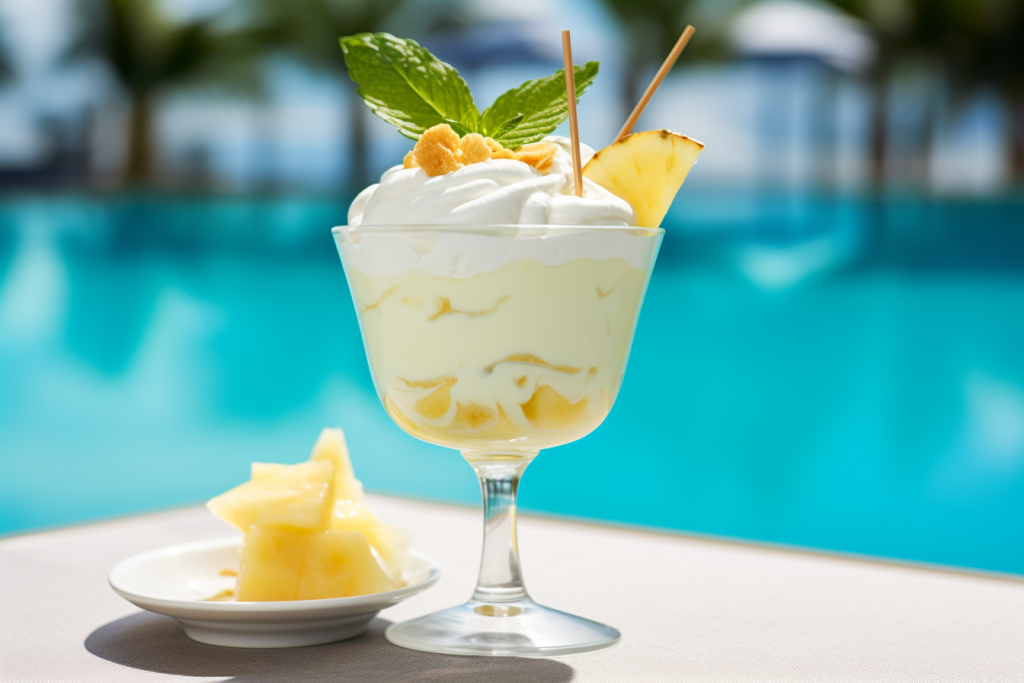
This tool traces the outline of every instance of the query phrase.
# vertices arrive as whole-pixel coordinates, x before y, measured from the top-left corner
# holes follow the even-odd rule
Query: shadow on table
[[[492,679],[508,683],[559,683],[573,680],[574,670],[562,662],[544,659],[465,657],[424,653],[397,647],[387,642],[383,634],[390,621],[374,619],[367,634],[345,641],[319,646],[278,649],[242,649],[211,646],[190,640],[176,621],[168,617],[142,612],[109,623],[93,631],[84,642],[85,648],[95,656],[130,668],[166,674],[201,677],[232,677],[232,681],[390,681],[442,681],[454,683]]]

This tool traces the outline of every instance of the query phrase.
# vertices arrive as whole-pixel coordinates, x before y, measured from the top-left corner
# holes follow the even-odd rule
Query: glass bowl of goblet
[[[404,431],[422,440],[460,451],[480,479],[484,511],[483,553],[476,587],[469,602],[387,628],[386,637],[396,645],[418,650],[452,654],[516,656],[554,656],[595,650],[615,644],[621,635],[613,627],[539,605],[531,599],[523,583],[515,526],[517,489],[524,470],[539,451],[578,440],[593,431],[609,413],[621,387],[640,308],[663,235],[662,229],[602,226],[453,225],[404,225],[400,226],[342,226],[333,231],[352,294],[376,391],[389,415]]]

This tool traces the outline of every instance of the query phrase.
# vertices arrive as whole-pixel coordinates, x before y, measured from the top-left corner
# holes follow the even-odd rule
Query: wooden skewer
[[[688,25],[663,63],[616,138],[615,143],[630,133],[643,111],[693,35],[695,31],[693,26]]]
[[[583,197],[583,183],[575,92],[575,82],[570,39],[570,34],[569,30],[562,30],[563,53],[568,105],[571,143],[573,163],[575,196]]]

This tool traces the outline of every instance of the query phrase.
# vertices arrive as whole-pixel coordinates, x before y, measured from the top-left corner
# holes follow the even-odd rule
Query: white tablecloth
[[[383,519],[412,528],[416,547],[439,559],[445,575],[433,590],[380,614],[369,634],[342,643],[289,650],[240,650],[202,645],[188,640],[174,620],[142,612],[114,594],[105,581],[109,570],[119,560],[140,551],[192,540],[228,535],[228,528],[198,507],[0,540],[0,681],[17,681],[338,681],[467,681],[548,683],[556,681],[805,680],[1024,680],[1024,581],[919,568],[522,516],[520,539],[528,587],[537,601],[615,625],[624,633],[622,642],[609,650],[557,659],[470,658],[426,654],[395,648],[382,638],[385,625],[466,600],[473,587],[480,543],[480,512],[470,509],[371,495],[371,503]]]

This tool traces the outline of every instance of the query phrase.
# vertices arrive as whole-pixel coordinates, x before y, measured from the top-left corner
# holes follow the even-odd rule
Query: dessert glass
[[[628,227],[492,225],[404,226],[340,226],[333,231],[351,290],[376,390],[390,416],[402,429],[421,440],[459,450],[480,479],[484,512],[483,552],[476,589],[468,603],[388,627],[386,637],[395,645],[431,652],[478,655],[545,656],[584,652],[613,645],[621,635],[612,627],[538,605],[530,599],[523,582],[516,537],[516,494],[522,472],[540,450],[579,440],[602,422],[618,395],[642,301],[664,230]]]

